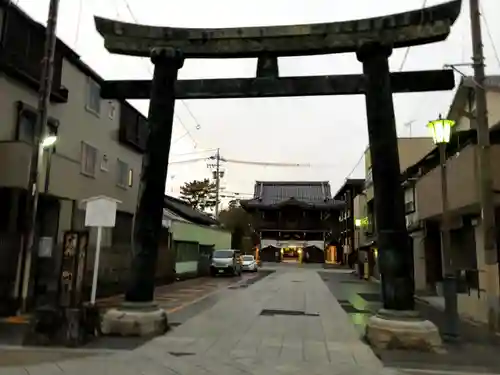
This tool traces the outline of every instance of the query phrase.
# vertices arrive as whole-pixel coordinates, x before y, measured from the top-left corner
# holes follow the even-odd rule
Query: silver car
[[[237,276],[241,275],[242,271],[242,266],[240,257],[240,253],[238,250],[228,249],[222,250],[215,250],[212,257],[212,262],[210,267],[211,275],[214,276],[221,274],[227,274],[233,276]]]
[[[258,270],[258,266],[254,256],[252,255],[243,255],[242,258],[242,270],[244,271],[257,272]]]

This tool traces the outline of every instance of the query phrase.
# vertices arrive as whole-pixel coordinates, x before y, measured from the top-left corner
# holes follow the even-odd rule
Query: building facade
[[[56,46],[53,84],[49,107],[46,134],[57,135],[57,142],[51,147],[44,150],[39,182],[40,195],[36,230],[37,236],[51,239],[53,250],[58,250],[64,231],[84,228],[84,213],[80,201],[93,196],[104,195],[119,200],[116,227],[103,232],[103,257],[100,281],[120,279],[128,265],[123,262],[123,252],[129,250],[133,214],[135,210],[142,159],[147,133],[147,119],[126,102],[100,99],[100,86],[104,80],[81,61],[78,55],[58,39]],[[0,264],[0,300],[18,299],[21,294],[33,294],[31,283],[25,283],[29,275],[21,275],[22,264],[27,262],[20,252],[25,225],[25,206],[31,157],[33,150],[39,83],[45,31],[43,26],[37,23],[9,1],[0,1],[0,96],[0,198],[0,253],[2,257]],[[92,230],[90,238],[90,253],[88,259],[87,276],[92,272],[95,234]],[[52,261],[44,261],[47,271],[55,266]],[[57,251],[52,251],[52,260],[56,262]]]
[[[334,200],[345,201],[345,206],[341,211],[339,217],[340,234],[339,243],[342,248],[342,257],[339,261],[343,264],[348,264],[349,257],[354,250],[354,245],[356,238],[356,224],[354,212],[354,198],[363,192],[365,181],[364,179],[346,179],[346,181],[334,196]]]
[[[339,230],[339,212],[344,206],[344,202],[333,200],[329,182],[289,181],[291,182],[257,181],[255,185],[254,199],[240,201],[241,206],[252,215],[253,226],[260,237],[260,259],[264,261],[281,261],[291,258],[306,262],[325,262],[327,255],[325,249],[332,239],[338,238]]]
[[[378,278],[379,274],[377,258],[378,258],[377,235],[377,224],[375,219],[373,182],[371,168],[371,160],[369,147],[365,152],[365,184],[364,189],[359,195],[364,196],[357,201],[366,205],[358,210],[363,216],[354,218],[358,220],[359,226],[358,230],[359,238],[363,238],[363,242],[359,241],[357,252],[358,269],[361,277],[368,278],[373,277]],[[420,160],[432,150],[434,146],[432,138],[424,137],[416,137],[412,138],[398,138],[398,148],[400,167],[402,172]],[[408,199],[409,199],[405,191],[405,209],[406,213],[411,213],[414,208]]]
[[[489,290],[488,277],[498,280],[498,267],[488,267],[485,258],[480,208],[480,195],[477,141],[474,118],[475,105],[474,96],[474,83],[471,77],[465,77],[460,83],[449,110],[447,118],[456,121],[447,150],[446,170],[447,174],[449,215],[451,216],[451,255],[454,266],[460,275],[460,292],[458,296],[458,307],[461,314],[475,320],[486,322],[488,314],[487,293],[498,294],[498,290]],[[404,179],[413,181],[416,210],[408,224],[412,229],[410,233],[414,239],[415,279],[416,290],[420,293],[431,293],[442,297],[442,262],[441,257],[442,211],[441,179],[438,149],[434,150],[404,172]],[[500,203],[500,167],[497,161],[500,157],[500,76],[488,76],[485,83],[487,98],[491,148],[490,148],[496,222],[497,244],[500,240],[500,211],[498,207]]]

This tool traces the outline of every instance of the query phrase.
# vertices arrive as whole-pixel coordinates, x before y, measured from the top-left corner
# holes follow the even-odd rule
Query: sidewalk
[[[278,268],[277,272],[259,282],[248,287],[226,291],[227,295],[211,308],[191,319],[164,336],[156,338],[132,352],[104,355],[22,368],[0,368],[1,375],[38,374],[43,375],[62,374],[81,375],[90,373],[105,374],[136,375],[140,374],[163,375],[174,374],[178,375],[213,374],[221,375],[248,374],[270,375],[283,374],[323,374],[333,375],[342,373],[355,374],[372,374],[393,373],[393,370],[385,369],[369,347],[360,340],[360,335],[352,325],[346,313],[332,295],[315,270],[304,268]]]

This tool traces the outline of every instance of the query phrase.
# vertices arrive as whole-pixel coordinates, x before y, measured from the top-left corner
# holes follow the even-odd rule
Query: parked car
[[[220,274],[228,274],[232,276],[240,276],[242,272],[242,263],[240,254],[240,250],[228,249],[224,249],[222,250],[215,250],[213,254],[210,269],[211,275],[214,277]]]
[[[242,258],[242,270],[244,271],[257,272],[258,270],[258,266],[254,256],[252,255],[243,255]]]

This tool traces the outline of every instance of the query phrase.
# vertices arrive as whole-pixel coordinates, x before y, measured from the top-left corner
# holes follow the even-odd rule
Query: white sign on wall
[[[91,305],[95,304],[98,275],[99,264],[102,235],[102,227],[115,227],[117,205],[121,202],[113,198],[102,196],[97,196],[81,201],[85,206],[86,213],[85,218],[85,226],[90,227],[97,227],[97,234],[96,249],[94,261],[93,280],[91,294]]]
[[[85,216],[85,226],[92,227],[115,227],[117,205],[121,202],[113,198],[108,197],[104,196],[96,196],[82,201],[85,206],[86,213]]]

